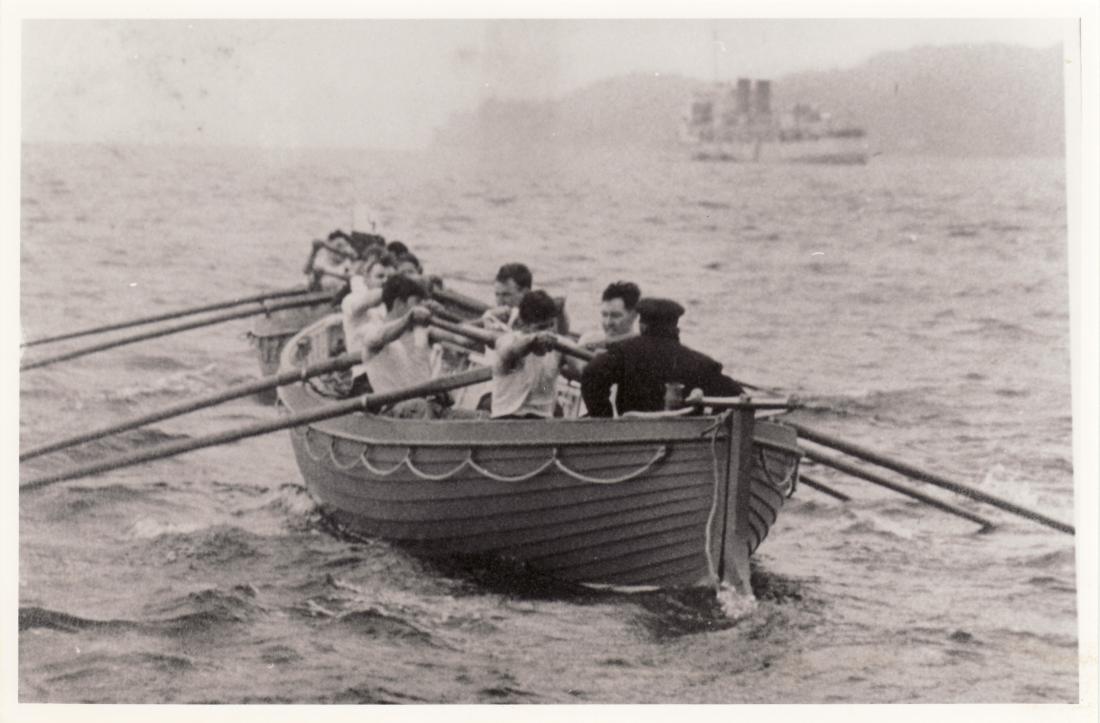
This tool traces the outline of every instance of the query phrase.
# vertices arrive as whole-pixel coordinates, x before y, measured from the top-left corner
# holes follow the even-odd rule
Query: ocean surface
[[[518,259],[533,268],[536,285],[566,296],[575,330],[598,325],[598,295],[608,282],[623,278],[684,303],[683,340],[717,358],[739,379],[799,395],[809,405],[792,418],[1071,523],[1074,519],[1064,165],[1059,159],[945,159],[876,157],[865,167],[736,165],[606,151],[532,153],[510,158],[401,153],[25,145],[22,160],[21,315],[25,339],[296,285],[312,239],[350,225],[355,204],[370,204],[380,233],[406,242],[451,288],[489,300],[496,267]],[[846,504],[801,485],[754,559],[755,600],[722,592],[602,593],[546,588],[502,568],[421,561],[381,541],[344,539],[329,529],[306,491],[284,432],[23,493],[19,500],[18,696],[21,702],[201,703],[1073,703],[1079,695],[1074,537],[930,487],[921,489],[995,520],[992,532],[879,487],[809,464],[803,470],[853,497]],[[255,376],[259,364],[243,319],[22,372],[19,417],[21,445],[28,447],[227,387]],[[276,409],[247,398],[22,464],[22,478],[275,417]],[[26,349],[25,360],[100,341],[99,337]]]

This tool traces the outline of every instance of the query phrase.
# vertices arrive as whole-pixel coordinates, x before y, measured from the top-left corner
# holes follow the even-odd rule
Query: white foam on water
[[[752,615],[758,608],[759,604],[754,595],[741,593],[729,585],[722,584],[716,592],[716,596],[724,615],[732,621],[737,621]]]
[[[135,521],[126,531],[126,536],[132,539],[151,539],[166,534],[189,534],[208,526],[200,523],[173,523],[148,517],[144,517]]]

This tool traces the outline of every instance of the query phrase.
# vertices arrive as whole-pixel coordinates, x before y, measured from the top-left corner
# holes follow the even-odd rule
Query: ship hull
[[[790,163],[856,165],[866,164],[870,155],[865,142],[857,138],[823,138],[821,139],[790,141],[768,140],[764,141],[700,142],[693,144],[692,159],[699,160],[753,163]]]

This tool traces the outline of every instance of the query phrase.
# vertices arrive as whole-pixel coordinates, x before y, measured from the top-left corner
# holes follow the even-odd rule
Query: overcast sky
[[[1066,32],[1076,33],[1076,23],[1051,18],[957,20],[511,20],[25,20],[22,29],[22,119],[24,140],[386,147],[422,147],[453,111],[473,109],[485,97],[543,97],[559,95],[600,79],[629,72],[672,73],[700,78],[777,77],[795,71],[854,66],[879,52],[923,45],[1000,42],[1046,47],[1062,42]]]

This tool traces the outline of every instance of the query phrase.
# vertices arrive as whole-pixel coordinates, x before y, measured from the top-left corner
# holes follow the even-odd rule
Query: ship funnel
[[[754,109],[757,115],[771,115],[771,82],[768,80],[758,80],[755,85],[755,105]]]
[[[750,93],[751,83],[750,79],[744,78],[737,79],[736,98],[736,113],[739,115],[747,115],[750,111]]]

